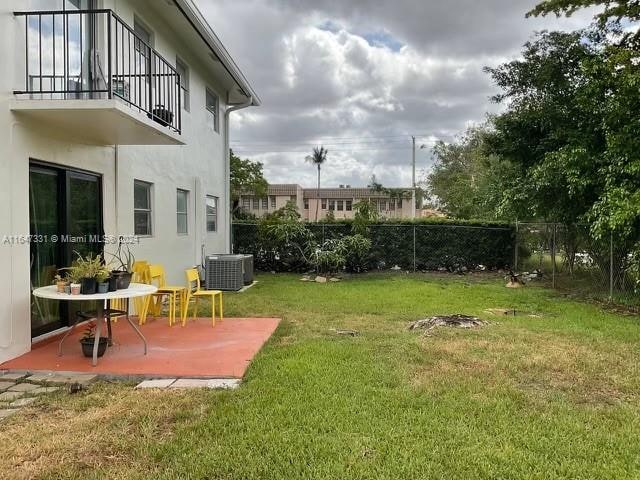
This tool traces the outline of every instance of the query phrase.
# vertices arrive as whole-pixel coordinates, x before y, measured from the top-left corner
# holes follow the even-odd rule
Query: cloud
[[[567,19],[524,19],[525,14],[536,1],[483,0],[459,0],[444,2],[426,2],[422,0],[397,0],[393,2],[354,0],[262,0],[197,0],[204,14],[261,96],[264,106],[234,113],[231,137],[235,150],[243,156],[262,161],[268,180],[274,183],[295,182],[307,186],[315,185],[315,170],[303,161],[313,145],[324,144],[329,150],[329,159],[322,172],[322,184],[328,186],[340,184],[365,185],[373,173],[386,186],[407,186],[411,179],[411,133],[418,136],[418,142],[431,145],[435,139],[448,140],[471,123],[483,122],[487,113],[498,109],[488,99],[496,91],[482,68],[487,65],[493,66],[517,56],[522,44],[538,29],[572,29],[587,26],[593,12],[584,12]],[[417,151],[417,167],[420,172],[431,165],[429,148]]]

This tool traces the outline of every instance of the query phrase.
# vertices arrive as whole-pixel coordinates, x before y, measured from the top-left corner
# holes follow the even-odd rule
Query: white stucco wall
[[[14,100],[13,90],[22,86],[19,81],[24,60],[18,57],[21,26],[11,12],[29,9],[23,0],[0,1],[0,48],[3,72],[0,76],[0,176],[4,184],[0,191],[0,235],[29,235],[29,158],[81,169],[102,175],[104,228],[107,235],[133,234],[133,181],[139,179],[153,184],[153,236],[141,240],[132,249],[136,258],[165,265],[170,283],[184,284],[184,269],[200,263],[202,243],[207,253],[228,252],[228,201],[225,197],[224,112],[227,95],[192,57],[188,48],[159,33],[171,31],[150,13],[143,0],[108,0],[103,3],[106,8],[113,8],[132,27],[134,14],[139,15],[154,32],[156,49],[173,65],[177,54],[190,67],[190,112],[182,112],[182,136],[186,146],[97,146],[78,143],[72,132],[62,133],[10,111],[10,102]],[[31,345],[30,310],[29,245],[0,245],[0,261],[5,274],[0,276],[0,298],[4,307],[0,310],[0,363],[29,350]],[[176,221],[176,192],[177,188],[189,190],[188,235],[178,235]],[[218,197],[218,232],[207,234],[205,224],[205,194]],[[219,119],[219,133],[214,131],[209,113],[205,108],[205,87],[215,90],[220,100]],[[56,1],[32,0],[31,6],[37,8],[52,8]]]

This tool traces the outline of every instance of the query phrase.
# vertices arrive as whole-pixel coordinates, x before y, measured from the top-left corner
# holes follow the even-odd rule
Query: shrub
[[[361,272],[367,269],[369,254],[372,245],[371,240],[360,234],[356,234],[343,237],[339,242],[337,249],[340,254],[344,257],[346,270],[350,272]]]
[[[373,225],[367,223],[364,234],[353,233],[353,222],[341,220],[326,225],[310,223],[306,224],[295,220],[296,225],[288,228],[300,230],[298,244],[309,243],[313,250],[304,249],[305,255],[317,249],[325,251],[324,243],[335,239],[344,241],[339,252],[345,259],[345,270],[356,272],[376,268],[389,268],[396,264],[405,269],[413,269],[415,251],[415,267],[419,270],[453,269],[461,267],[472,269],[482,264],[488,268],[503,268],[512,264],[515,242],[514,230],[509,224],[486,222],[455,222],[445,219],[421,219],[416,221],[380,222]],[[310,265],[291,245],[267,243],[263,233],[264,225],[234,224],[234,251],[241,253],[253,253],[256,257],[256,268],[260,270],[300,271]],[[302,240],[302,229],[311,237]]]

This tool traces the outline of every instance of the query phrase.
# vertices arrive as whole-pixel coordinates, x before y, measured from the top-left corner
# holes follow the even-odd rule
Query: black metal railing
[[[110,9],[87,10],[15,12],[15,17],[24,17],[24,89],[13,91],[17,95],[28,95],[32,98],[53,99],[95,99],[118,98],[158,123],[176,132],[181,133],[181,100],[180,77],[175,68]]]

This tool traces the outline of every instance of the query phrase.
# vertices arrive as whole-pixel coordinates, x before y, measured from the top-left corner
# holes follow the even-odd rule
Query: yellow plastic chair
[[[143,283],[148,284],[148,262],[143,260],[135,261],[132,267],[132,283]],[[134,312],[139,316],[139,325],[144,324],[150,298],[151,297],[138,297],[133,300]],[[114,299],[110,301],[111,308],[116,310],[127,311],[129,307],[129,303],[128,299]],[[119,317],[113,317],[113,321],[116,323]]]
[[[146,284],[150,284],[149,273],[149,263],[145,260],[139,260],[134,262],[132,267],[133,273],[132,282],[137,283]],[[151,300],[151,296],[146,296],[144,297],[137,297],[133,299],[134,311],[138,316],[139,325],[143,325],[145,323],[147,314]]]
[[[183,318],[185,309],[185,299],[187,289],[183,286],[172,286],[166,284],[166,278],[164,269],[160,264],[148,265],[147,272],[149,283],[157,286],[158,290],[149,297],[148,307],[144,313],[144,323],[149,310],[155,317],[159,315],[162,307],[162,303],[165,297],[169,300],[169,326],[172,326],[176,321],[176,311],[177,303],[180,303],[180,316]],[[153,302],[150,298],[153,297]]]
[[[195,299],[194,312],[194,317],[197,317],[198,300],[202,297],[207,297],[211,299],[212,322],[212,326],[215,326],[216,317],[215,316],[216,309],[215,304],[216,296],[220,297],[219,298],[220,320],[223,320],[223,304],[222,291],[218,290],[205,290],[201,289],[199,271],[195,268],[185,270],[187,281],[185,307],[183,310],[182,325],[185,326],[189,303],[191,299]]]

